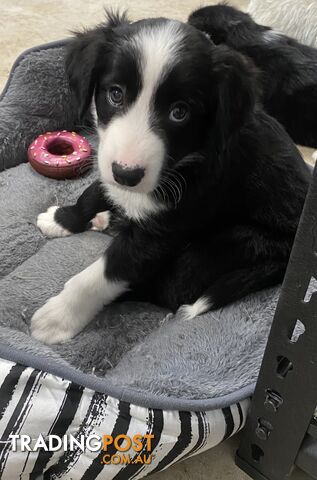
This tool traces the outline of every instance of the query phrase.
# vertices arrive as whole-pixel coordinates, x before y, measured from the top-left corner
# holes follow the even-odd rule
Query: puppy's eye
[[[123,105],[124,99],[124,93],[121,87],[117,86],[111,86],[107,91],[107,99],[110,104],[115,107],[119,107]]]
[[[173,104],[170,110],[169,117],[170,120],[177,123],[183,123],[189,119],[190,115],[190,109],[188,105],[184,102],[180,102]]]

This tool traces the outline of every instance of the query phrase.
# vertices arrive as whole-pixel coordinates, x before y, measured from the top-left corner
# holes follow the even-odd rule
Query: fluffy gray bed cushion
[[[191,321],[186,321],[152,305],[131,303],[117,304],[108,307],[78,336],[65,344],[49,347],[34,340],[29,335],[29,323],[34,311],[50,297],[61,290],[65,281],[84,268],[101,254],[110,240],[109,236],[95,232],[88,232],[66,238],[46,240],[34,224],[38,214],[54,204],[71,204],[98,173],[92,172],[82,179],[67,181],[55,181],[39,175],[26,163],[0,173],[0,342],[6,346],[0,348],[0,355],[16,358],[21,349],[41,361],[36,364],[48,369],[58,366],[60,372],[67,377],[70,365],[83,372],[79,380],[92,386],[97,378],[98,389],[111,394],[113,388],[121,388],[126,392],[145,393],[148,405],[153,405],[153,398],[214,399],[236,392],[236,399],[243,396],[242,389],[250,394],[258,373],[280,288],[263,291],[227,308],[204,315]],[[70,108],[71,102],[63,68],[63,49],[60,47],[31,52],[20,59],[14,69],[0,104],[0,165],[8,167],[26,160],[26,147],[35,136],[48,130],[74,127]]]
[[[57,42],[45,46],[39,47],[26,52],[19,57],[14,65],[8,82],[0,98],[0,170],[17,165],[26,160],[25,155],[26,149],[33,139],[44,131],[59,129],[71,129],[76,121],[77,110],[74,99],[70,93],[64,70],[64,42]]]
[[[127,303],[110,305],[78,336],[65,344],[49,347],[34,340],[29,336],[28,327],[32,313],[51,296],[60,291],[65,281],[84,268],[101,254],[110,240],[107,235],[93,231],[64,238],[47,240],[35,226],[36,216],[53,204],[67,204],[73,202],[81,192],[96,176],[96,171],[79,180],[55,181],[39,175],[27,163],[0,173],[0,261],[1,269],[0,292],[0,342],[52,360],[61,365],[71,364],[82,371],[105,378],[105,388],[109,379],[113,385],[128,387],[153,394],[198,399],[218,397],[235,391],[255,381],[260,364],[278,295],[278,288],[262,292],[234,305],[189,321],[174,317],[167,312],[152,305]]]

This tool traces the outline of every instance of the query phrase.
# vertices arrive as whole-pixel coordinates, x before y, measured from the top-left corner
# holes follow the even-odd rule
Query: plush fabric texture
[[[35,50],[22,57],[17,64],[1,98],[0,107],[0,170],[14,166],[26,161],[26,149],[33,139],[45,131],[59,129],[68,129],[72,127],[77,116],[74,100],[69,91],[68,83],[64,74],[64,48],[52,48],[48,50]]]
[[[75,338],[62,345],[46,346],[29,337],[29,324],[34,311],[50,297],[61,290],[65,281],[99,257],[111,240],[108,235],[91,231],[69,237],[47,240],[35,226],[36,216],[51,205],[72,203],[97,175],[95,170],[77,180],[57,181],[43,177],[34,171],[29,164],[22,164],[0,173],[0,343],[51,360],[62,366],[72,365],[89,375],[96,375],[104,380],[104,391],[109,384],[125,387],[125,391],[146,392],[150,400],[151,395],[195,399],[212,399],[231,393],[251,384],[256,380],[279,293],[279,287],[253,295],[242,301],[218,311],[208,313],[191,321],[187,321],[153,305],[134,303],[117,303],[106,307],[88,327]],[[0,103],[0,161],[8,167],[25,160],[25,151],[30,140],[43,131],[66,127],[73,128],[71,98],[68,94],[64,75],[61,49],[50,49],[28,54],[14,70],[7,90]],[[3,138],[9,134],[11,140],[3,145]],[[36,115],[29,114],[31,104]],[[21,142],[17,153],[16,145]],[[23,94],[18,90],[23,87]]]
[[[257,23],[271,27],[286,34],[287,35],[293,37],[303,43],[317,48],[316,26],[317,16],[317,4],[315,0],[281,0],[277,2],[276,0],[251,0],[249,4],[248,11]]]

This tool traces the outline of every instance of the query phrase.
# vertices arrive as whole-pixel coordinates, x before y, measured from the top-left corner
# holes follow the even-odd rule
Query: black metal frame
[[[313,416],[317,401],[317,292],[313,293],[310,298],[305,298],[309,284],[317,274],[317,166],[313,175],[313,180],[308,193],[276,311],[251,407],[236,458],[236,464],[255,480],[284,480],[291,472],[297,456],[301,467],[305,468],[307,457],[299,455],[300,448]],[[311,435],[309,439],[310,453],[310,465],[306,470],[317,479],[317,441]],[[292,337],[295,326],[299,321],[304,325],[305,331],[297,340]],[[314,464],[314,452],[316,450],[316,463]],[[315,443],[316,449],[312,448],[311,442]]]

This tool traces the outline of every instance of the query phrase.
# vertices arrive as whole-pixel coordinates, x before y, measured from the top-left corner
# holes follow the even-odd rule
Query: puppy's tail
[[[285,262],[261,264],[248,268],[243,268],[224,275],[217,280],[200,298],[190,305],[182,305],[178,310],[177,315],[186,320],[190,320],[200,315],[209,311],[218,309],[236,301],[250,294],[278,284],[282,282],[285,274],[286,266]]]

